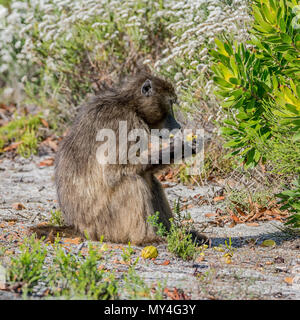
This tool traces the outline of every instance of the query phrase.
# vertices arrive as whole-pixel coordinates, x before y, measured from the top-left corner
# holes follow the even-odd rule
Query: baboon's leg
[[[160,182],[159,182],[152,174],[151,179],[152,187],[151,185],[152,199],[153,206],[155,213],[157,210],[160,214],[160,219],[167,229],[168,231],[170,227],[170,223],[169,219],[173,217],[172,211],[164,191]]]
[[[160,238],[156,234],[153,227],[147,222],[147,218],[154,213],[152,198],[152,194],[148,184],[145,179],[137,175],[131,175],[123,178],[122,182],[115,188],[109,197],[107,204],[109,207],[109,211],[104,212],[99,209],[99,215],[105,214],[110,217],[109,228],[99,224],[96,218],[95,229],[104,231],[104,240],[121,243],[126,243],[129,241],[134,244],[140,244],[160,241]]]

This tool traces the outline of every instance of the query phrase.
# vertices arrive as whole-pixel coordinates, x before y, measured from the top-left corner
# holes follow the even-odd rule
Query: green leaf
[[[219,85],[223,87],[230,88],[234,87],[232,86],[233,85],[223,79],[219,77],[215,76],[216,77],[213,77],[214,82]]]
[[[291,38],[288,34],[284,33],[281,33],[281,38],[284,43],[290,44],[292,43],[292,39]]]
[[[262,32],[266,33],[264,32],[270,33],[273,29],[271,25],[265,21],[261,14],[261,13],[257,7],[253,7],[253,15],[256,21],[255,22],[259,25],[255,25],[255,27],[260,27],[258,28],[262,30]]]
[[[276,18],[274,15],[273,17],[269,9],[266,5],[266,4],[263,3],[262,6],[262,10],[264,15],[267,19],[270,24],[275,24]]]
[[[244,142],[241,142],[241,140],[232,140],[228,142],[223,145],[224,148],[236,147],[235,148],[239,147],[239,148],[244,146]]]
[[[284,19],[282,18],[281,18],[279,23],[280,29],[283,31],[281,32],[286,32],[286,23]]]
[[[297,133],[293,136],[292,141],[295,142],[300,140],[300,132]]]
[[[232,78],[229,78],[230,83],[237,85],[239,84],[239,80],[236,78],[230,77]]]
[[[288,110],[293,113],[297,115],[299,114],[299,112],[296,106],[295,106],[291,104],[287,104],[285,105],[287,109]]]
[[[239,132],[231,128],[227,127],[221,127],[220,129],[220,133],[223,135],[233,135]]]
[[[261,153],[257,150],[255,150],[255,153],[253,158],[255,162],[258,162],[261,156]]]

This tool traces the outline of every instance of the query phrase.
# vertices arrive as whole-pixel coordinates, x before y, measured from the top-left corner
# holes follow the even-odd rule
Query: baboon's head
[[[161,129],[165,128],[169,130],[177,129],[181,128],[180,124],[175,120],[173,109],[173,105],[177,102],[177,96],[171,83],[157,77],[147,74],[142,74],[138,77],[137,77],[131,85],[134,90],[134,94],[136,101],[136,110],[137,112],[149,126],[150,129]]]

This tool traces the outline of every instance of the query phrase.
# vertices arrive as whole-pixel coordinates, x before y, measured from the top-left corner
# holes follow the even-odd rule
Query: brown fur
[[[159,210],[161,222],[169,229],[172,212],[161,185],[152,173],[163,165],[124,164],[100,165],[96,158],[96,152],[101,143],[96,141],[97,132],[103,128],[109,128],[115,131],[118,140],[118,133],[119,121],[127,121],[128,131],[134,128],[144,128],[150,134],[150,128],[161,128],[166,118],[170,113],[170,101],[177,98],[171,84],[150,74],[142,74],[125,82],[122,86],[114,88],[107,88],[101,92],[88,103],[82,107],[69,133],[64,139],[57,155],[55,167],[55,180],[59,203],[64,215],[65,223],[72,226],[81,234],[87,233],[92,240],[99,240],[103,235],[105,241],[140,244],[159,241],[154,229],[147,221],[148,217]],[[151,81],[152,89],[147,96],[141,90],[147,79]]]
[[[135,244],[140,244],[159,240],[153,228],[145,220],[159,210],[161,220],[168,229],[170,225],[169,220],[172,216],[172,212],[159,181],[154,177],[153,173],[158,167],[140,164],[112,165],[101,165],[97,162],[96,155],[97,147],[102,143],[96,141],[97,132],[102,128],[109,128],[115,131],[118,139],[119,121],[127,121],[129,131],[134,128],[143,128],[149,132],[149,128],[154,128],[163,121],[169,111],[169,100],[176,97],[173,87],[168,82],[146,74],[142,74],[132,80],[126,82],[122,87],[115,89],[107,89],[103,91],[82,108],[69,133],[65,138],[57,155],[56,162],[55,179],[59,203],[64,215],[65,223],[72,226],[82,234],[86,231],[91,239],[99,240],[103,234],[105,241],[125,243],[129,241]],[[153,91],[151,97],[145,96],[141,93],[141,87],[147,79],[151,80]]]

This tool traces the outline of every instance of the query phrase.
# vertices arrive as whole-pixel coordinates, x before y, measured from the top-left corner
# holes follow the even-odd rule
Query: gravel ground
[[[217,207],[212,201],[213,197],[220,191],[221,187],[212,185],[201,187],[190,188],[182,185],[169,184],[165,190],[171,203],[180,197],[183,205],[193,204],[188,210],[195,222],[208,225],[204,232],[210,239],[210,246],[205,252],[204,259],[186,262],[173,256],[167,252],[165,244],[158,244],[159,255],[155,261],[140,259],[136,267],[139,275],[149,284],[159,282],[166,285],[170,290],[176,289],[182,289],[186,297],[194,299],[300,299],[300,239],[290,237],[279,231],[280,222],[260,222],[256,227],[239,224],[233,227],[219,227],[209,222],[214,219],[205,217],[205,213],[214,213]],[[56,196],[53,181],[53,166],[40,167],[40,162],[45,158],[33,157],[29,159],[17,158],[13,160],[5,159],[0,160],[0,247],[5,248],[7,255],[12,254],[23,237],[27,227],[48,220],[50,211],[57,208]],[[111,257],[107,262],[107,268],[122,272],[127,267],[121,264],[116,265],[114,261],[120,258],[122,251],[120,246],[113,244],[109,245]],[[223,244],[231,236],[234,252],[231,263],[227,264],[223,259],[224,252],[217,251],[213,247]],[[21,299],[18,295],[0,290],[0,299]],[[273,239],[276,243],[276,247],[262,247],[261,243],[266,239]],[[15,203],[20,203],[26,207],[19,211],[13,208]],[[140,255],[141,247],[133,247],[136,252],[136,256]],[[168,265],[159,265],[167,260],[171,260]],[[200,198],[206,201],[195,201],[195,195]]]

